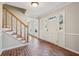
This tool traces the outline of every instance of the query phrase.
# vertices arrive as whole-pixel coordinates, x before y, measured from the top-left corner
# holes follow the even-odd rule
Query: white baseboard
[[[57,45],[58,44],[54,44],[56,45],[67,50],[77,54],[79,54],[79,52],[69,48]]]
[[[67,50],[77,54],[79,54],[79,52],[72,49],[60,46],[56,44],[54,45],[56,45]]]
[[[79,54],[79,52],[76,51],[68,48],[64,48],[66,49],[77,54]]]

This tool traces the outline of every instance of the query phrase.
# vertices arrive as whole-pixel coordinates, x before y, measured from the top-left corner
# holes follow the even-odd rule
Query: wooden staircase
[[[17,38],[17,40],[21,40],[23,44],[24,43],[28,43],[28,25],[27,25],[21,21],[18,17],[13,14],[8,8],[4,7],[3,8],[3,20],[2,27],[4,30],[6,32],[12,35],[12,36]]]

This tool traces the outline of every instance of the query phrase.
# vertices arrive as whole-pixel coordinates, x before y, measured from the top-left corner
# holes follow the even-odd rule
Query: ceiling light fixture
[[[34,7],[38,7],[39,3],[37,2],[31,2],[31,5]]]

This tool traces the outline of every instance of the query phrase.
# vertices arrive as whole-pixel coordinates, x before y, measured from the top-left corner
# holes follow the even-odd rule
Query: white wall
[[[2,28],[2,3],[0,3],[0,28]]]
[[[40,20],[40,38],[44,39],[45,40],[58,45],[62,47],[66,48],[79,52],[79,26],[78,28],[79,22],[79,3],[73,3],[71,4],[66,6],[57,10],[56,10],[50,14],[47,15],[49,16],[42,17]],[[48,27],[48,33],[45,27],[48,22],[48,18],[50,18],[52,16],[57,16],[57,17],[61,14],[63,14],[63,18],[64,16],[63,21],[63,26],[62,24],[63,30],[59,30],[59,23],[58,25],[59,21],[58,18],[56,23],[58,24],[53,24],[56,22],[52,21],[55,22],[51,24],[51,22],[49,26],[49,23],[47,29]],[[56,28],[57,28],[57,30],[53,30]]]
[[[1,53],[2,45],[2,3],[0,3],[0,51]]]
[[[65,32],[66,36],[65,34],[66,38],[65,36],[66,40],[66,47],[72,49],[76,51],[79,51],[79,3],[74,3],[72,4],[67,7],[66,8],[66,21],[65,19],[66,25],[65,23],[66,27],[65,26],[66,30],[66,34]]]
[[[0,29],[0,55],[2,51],[2,29]]]

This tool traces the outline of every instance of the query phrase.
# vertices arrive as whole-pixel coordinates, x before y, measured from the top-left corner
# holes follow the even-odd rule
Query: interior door
[[[57,18],[52,18],[54,19],[49,20],[48,27],[48,34],[50,41],[51,42],[57,44],[57,27],[58,29],[57,22]]]

